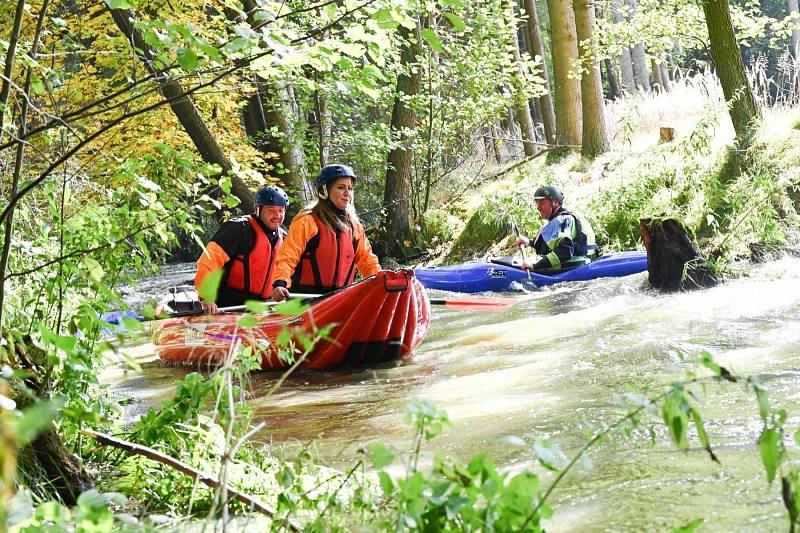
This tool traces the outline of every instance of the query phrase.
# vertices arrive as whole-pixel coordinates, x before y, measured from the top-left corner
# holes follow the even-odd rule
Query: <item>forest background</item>
[[[539,223],[530,200],[534,186],[555,182],[592,219],[606,248],[628,249],[640,246],[639,218],[676,216],[724,270],[726,263],[769,247],[795,245],[800,207],[800,114],[800,26],[797,1],[586,0],[497,0],[264,2],[107,0],[103,2],[19,1],[0,4],[2,62],[0,156],[3,243],[0,258],[0,324],[3,340],[1,494],[5,503],[17,494],[18,481],[34,489],[31,510],[53,496],[70,505],[93,480],[79,464],[71,475],[65,465],[76,452],[86,461],[98,460],[79,433],[84,427],[108,427],[116,408],[98,394],[97,370],[112,349],[98,338],[98,313],[124,304],[116,288],[176,258],[192,260],[220,221],[252,210],[252,192],[263,183],[280,184],[292,196],[291,214],[312,199],[311,180],[325,163],[350,164],[358,175],[356,207],[385,266],[421,261],[456,261],[504,248],[517,228],[532,234]],[[85,504],[102,517],[108,498]]]

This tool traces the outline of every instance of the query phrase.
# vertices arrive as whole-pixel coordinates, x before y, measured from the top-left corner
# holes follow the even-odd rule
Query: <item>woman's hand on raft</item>
[[[213,314],[217,312],[218,311],[218,307],[215,302],[207,302],[202,300],[200,301],[204,314]]]
[[[272,300],[277,302],[281,302],[289,298],[290,294],[288,289],[284,287],[275,287],[273,291],[271,296]]]

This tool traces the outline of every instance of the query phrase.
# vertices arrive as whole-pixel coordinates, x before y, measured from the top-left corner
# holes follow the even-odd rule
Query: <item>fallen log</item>
[[[136,454],[144,456],[154,461],[171,467],[214,489],[219,489],[223,485],[213,476],[199,470],[175,458],[149,447],[90,430],[85,429],[80,432],[96,440],[101,444],[108,445]],[[225,490],[239,501],[247,505],[251,508],[276,520],[281,520],[275,516],[277,511],[254,497],[239,491],[229,485],[225,485]],[[289,531],[302,531],[301,527],[287,520],[285,524]]]
[[[640,229],[648,257],[649,282],[656,289],[668,292],[715,286],[718,281],[707,261],[692,241],[682,224],[674,219],[648,219],[640,219]]]

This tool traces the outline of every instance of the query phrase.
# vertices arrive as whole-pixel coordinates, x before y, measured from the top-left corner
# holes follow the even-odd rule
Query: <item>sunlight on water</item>
[[[621,413],[614,397],[631,388],[646,394],[655,393],[692,370],[707,374],[691,362],[702,349],[738,373],[755,373],[768,389],[773,403],[788,408],[790,431],[800,426],[800,260],[789,259],[750,268],[750,277],[732,280],[716,288],[666,296],[646,288],[646,275],[562,285],[529,294],[517,293],[518,304],[506,312],[494,313],[435,308],[429,336],[409,362],[370,369],[344,372],[304,372],[291,377],[272,398],[259,397],[278,379],[276,374],[258,373],[251,376],[252,404],[268,426],[261,439],[283,445],[275,451],[289,454],[313,438],[323,459],[336,466],[348,465],[358,444],[378,439],[409,450],[412,436],[403,421],[404,406],[413,398],[430,399],[447,412],[455,424],[429,447],[427,454],[439,449],[465,460],[475,453],[487,450],[494,459],[514,470],[529,468],[540,474],[546,487],[554,478],[537,465],[530,444],[542,436],[559,444],[568,455],[580,449],[595,432],[617,420]],[[762,425],[752,393],[746,386],[710,383],[695,389],[710,440],[723,465],[715,465],[698,445],[694,433],[689,453],[676,452],[659,420],[651,420],[657,439],[653,446],[646,431],[610,438],[590,451],[594,469],[570,475],[553,496],[556,514],[546,526],[558,532],[671,530],[697,518],[705,518],[701,531],[786,530],[778,486],[767,486],[755,444]],[[115,376],[115,392],[132,394],[139,402],[160,401],[169,387],[187,371],[150,363],[142,376]],[[518,448],[502,442],[508,434],[523,438],[530,445]]]

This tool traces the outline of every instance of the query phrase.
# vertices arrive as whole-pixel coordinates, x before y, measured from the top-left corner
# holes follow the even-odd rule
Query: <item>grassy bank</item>
[[[487,163],[476,185],[451,209],[447,221],[440,216],[432,226],[442,228],[428,233],[438,241],[427,243],[439,263],[448,263],[513,252],[514,228],[530,236],[541,226],[531,195],[540,184],[556,184],[565,191],[566,205],[587,215],[606,250],[642,248],[638,219],[649,217],[676,217],[698,236],[701,247],[726,260],[747,256],[753,244],[782,246],[794,244],[800,227],[800,109],[780,107],[766,109],[750,150],[742,157],[743,164],[732,175],[725,163],[730,156],[734,133],[714,77],[703,75],[675,82],[672,92],[631,96],[609,104],[607,114],[613,139],[611,151],[590,162],[577,155],[566,156],[554,163],[541,156],[523,164],[509,164],[510,170]],[[676,137],[672,142],[659,143],[659,127],[673,127]]]

